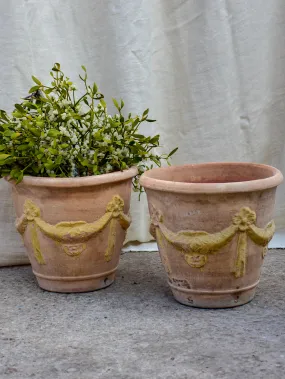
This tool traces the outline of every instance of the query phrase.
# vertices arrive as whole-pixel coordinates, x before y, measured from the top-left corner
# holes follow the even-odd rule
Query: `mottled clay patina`
[[[81,292],[95,290],[106,287],[113,282],[125,236],[126,231],[130,224],[129,211],[132,178],[138,173],[136,167],[131,169],[121,172],[81,178],[50,178],[24,177],[23,181],[17,185],[12,182],[12,191],[17,216],[16,225],[17,229],[23,238],[33,270],[41,287],[49,291],[62,292]]]
[[[273,215],[276,188],[283,180],[282,174],[276,169],[270,166],[248,163],[208,163],[206,164],[188,165],[150,170],[142,176],[141,183],[145,188],[147,193],[151,218],[151,233],[157,240],[162,261],[167,272],[169,284],[176,299],[181,303],[198,307],[217,308],[238,306],[250,301],[254,296],[267,246],[275,231]]]

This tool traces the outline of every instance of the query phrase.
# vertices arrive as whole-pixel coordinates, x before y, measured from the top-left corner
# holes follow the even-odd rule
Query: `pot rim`
[[[138,174],[138,170],[135,166],[126,170],[104,174],[99,175],[95,175],[83,177],[63,178],[40,177],[32,176],[24,176],[22,181],[18,185],[22,184],[26,186],[43,187],[71,188],[74,187],[84,187],[118,182],[126,180],[132,178]],[[5,180],[9,181],[9,178],[10,177],[5,177]],[[14,184],[14,181],[10,181]]]
[[[160,168],[155,168],[144,173],[140,179],[140,183],[144,188],[166,192],[183,193],[224,193],[247,192],[258,191],[276,187],[283,181],[283,176],[281,172],[274,167],[268,165],[246,162],[207,162],[207,163],[179,165]],[[210,166],[226,166],[224,165],[231,166],[233,170],[235,166],[242,166],[246,167],[250,166],[268,170],[266,171],[271,171],[272,175],[265,178],[238,182],[212,183],[192,183],[172,181],[153,178],[152,174],[156,173],[162,170],[166,171],[170,170],[174,170],[178,168],[186,168]]]

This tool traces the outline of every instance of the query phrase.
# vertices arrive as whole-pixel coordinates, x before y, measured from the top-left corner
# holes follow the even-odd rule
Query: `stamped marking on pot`
[[[202,268],[207,263],[209,255],[217,253],[232,240],[235,235],[238,234],[237,255],[233,270],[234,277],[239,278],[245,275],[247,258],[247,241],[248,237],[256,244],[263,247],[262,252],[263,257],[268,244],[274,235],[275,227],[274,221],[269,222],[264,229],[256,227],[256,213],[251,209],[247,207],[243,207],[233,218],[230,226],[219,232],[211,234],[204,231],[183,230],[175,233],[165,226],[162,213],[150,203],[151,217],[151,231],[160,246],[162,237],[169,243],[180,251],[188,265],[194,268]]]
[[[16,220],[16,228],[23,236],[30,223],[31,231],[31,236],[34,254],[38,264],[45,264],[38,239],[37,231],[41,232],[47,237],[58,243],[62,244],[64,252],[71,257],[79,256],[86,249],[86,242],[93,236],[101,231],[110,223],[108,246],[105,255],[105,259],[107,262],[111,260],[115,245],[117,221],[125,231],[130,225],[130,218],[123,213],[124,205],[124,201],[119,195],[115,195],[106,207],[106,213],[99,219],[91,224],[84,221],[75,221],[61,222],[55,225],[50,224],[41,219],[40,208],[29,199],[25,200],[23,216]]]
[[[192,305],[194,304],[194,301],[191,296],[188,296],[187,299],[188,303]]]
[[[199,210],[191,210],[193,211],[189,211],[187,214],[188,216],[192,216],[201,214],[201,211]]]
[[[168,280],[172,283],[179,287],[183,287],[184,288],[190,289],[191,287],[187,280],[172,278],[171,280]]]

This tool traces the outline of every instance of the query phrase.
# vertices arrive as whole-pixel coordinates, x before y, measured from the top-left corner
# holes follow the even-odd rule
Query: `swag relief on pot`
[[[24,206],[24,213],[16,222],[17,229],[23,236],[30,222],[31,226],[31,237],[35,258],[39,264],[45,264],[45,262],[36,231],[43,233],[44,235],[62,246],[63,251],[69,256],[74,257],[79,256],[86,248],[86,243],[109,224],[108,247],[104,256],[107,262],[111,260],[115,245],[116,239],[116,227],[117,221],[125,231],[130,226],[130,218],[123,213],[124,203],[122,199],[116,194],[110,203],[108,203],[105,214],[98,220],[92,223],[88,223],[84,221],[65,222],[61,222],[55,225],[48,224],[41,218],[40,209],[30,200],[26,200]]]
[[[238,238],[237,255],[235,265],[233,272],[237,278],[245,275],[247,256],[247,237],[249,237],[254,243],[263,247],[261,252],[263,259],[266,254],[267,245],[272,238],[275,230],[275,226],[274,221],[269,222],[267,226],[263,229],[259,228],[255,226],[256,220],[256,215],[254,211],[247,207],[243,207],[232,219],[232,224],[227,228],[217,233],[210,234],[204,231],[182,231],[175,233],[166,227],[163,223],[163,219],[162,214],[156,210],[154,206],[150,204],[152,225],[156,228],[154,236],[161,242],[162,237],[168,242],[177,248],[183,255],[185,260],[191,267],[200,268],[204,266],[208,261],[208,257],[218,252],[231,241],[236,234],[238,234]]]

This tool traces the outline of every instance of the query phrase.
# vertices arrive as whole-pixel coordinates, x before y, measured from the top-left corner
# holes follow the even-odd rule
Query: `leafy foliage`
[[[85,90],[81,97],[77,96],[77,88],[62,71],[59,63],[55,63],[50,74],[53,80],[49,86],[42,84],[40,80],[32,76],[35,85],[29,91],[30,95],[24,99],[20,104],[16,104],[12,114],[8,115],[4,110],[0,110],[0,177],[9,176],[20,183],[24,175],[48,177],[71,177],[96,175],[125,170],[136,165],[140,174],[134,179],[134,188],[140,190],[138,179],[141,174],[155,164],[159,167],[164,158],[168,163],[169,158],[177,149],[166,155],[155,154],[155,150],[159,145],[159,135],[151,136],[144,136],[137,131],[142,123],[155,121],[148,118],[148,109],[140,116],[129,113],[127,117],[122,112],[125,102],[112,99],[118,113],[112,116],[107,113],[107,107],[103,94],[99,92],[96,83],[88,85],[86,68],[82,66],[83,74],[79,76],[84,85]]]

